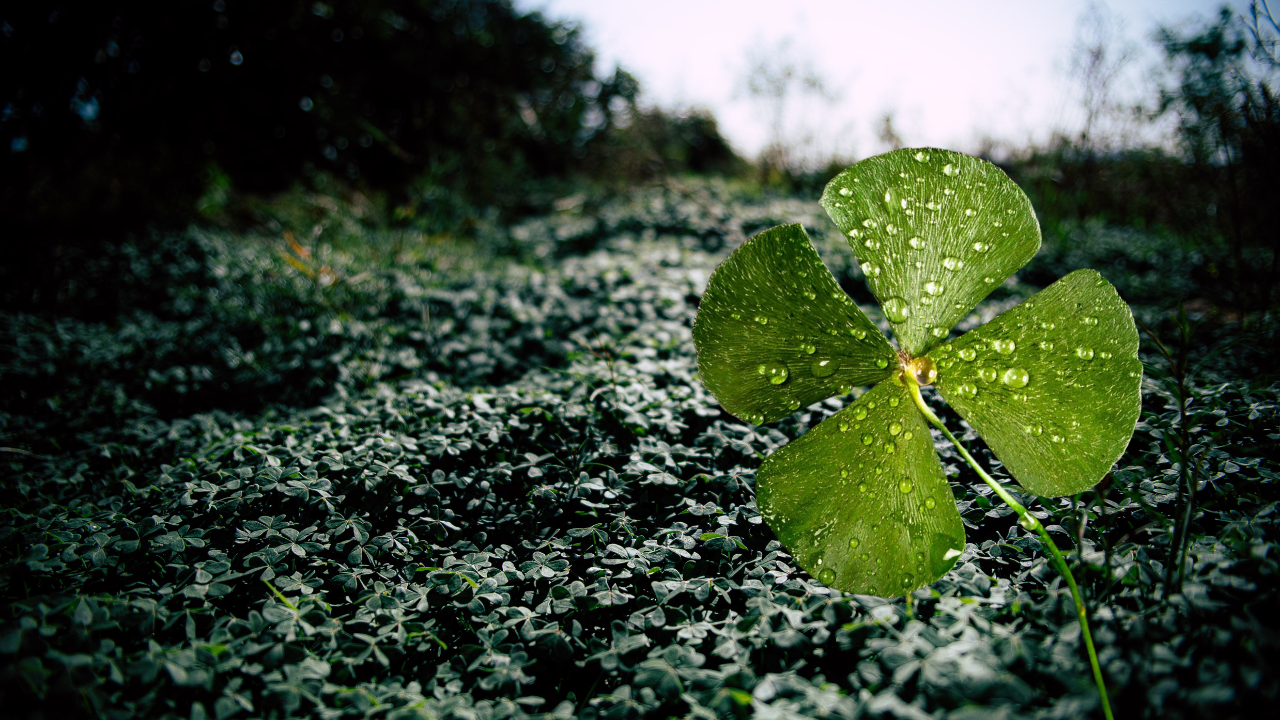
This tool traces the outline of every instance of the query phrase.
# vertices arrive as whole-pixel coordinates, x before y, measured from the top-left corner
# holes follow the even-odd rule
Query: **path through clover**
[[[765,460],[758,473],[757,496],[762,515],[799,564],[822,582],[843,591],[894,597],[936,580],[952,566],[965,545],[964,529],[925,420],[907,383],[934,384],[943,398],[979,433],[1010,474],[1028,491],[1044,496],[1074,495],[1095,485],[1125,450],[1139,414],[1142,366],[1137,358],[1138,338],[1131,312],[1111,284],[1093,270],[1075,271],[989,323],[946,343],[951,328],[1038,251],[1041,234],[1028,198],[1000,169],[980,159],[938,149],[903,149],[861,161],[830,181],[821,202],[851,245],[899,343],[897,351],[840,288],[799,225],[778,226],[753,237],[722,263],[709,280],[693,330],[701,379],[729,413],[754,424],[775,421],[809,404],[850,392],[853,386],[876,384],[853,403]]]

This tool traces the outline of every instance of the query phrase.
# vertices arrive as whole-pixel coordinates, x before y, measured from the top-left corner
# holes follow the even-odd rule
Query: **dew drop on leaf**
[[[964,266],[964,262],[957,258],[949,256],[943,259],[943,267],[949,271],[956,271]]]
[[[847,188],[843,187],[839,189],[839,194],[846,197],[850,196],[853,193]]]
[[[1006,369],[1001,378],[1003,383],[1012,388],[1020,388],[1024,387],[1028,384],[1030,379],[1027,370],[1020,368],[1015,367]]]
[[[928,498],[925,502],[925,507],[930,510],[934,509],[936,506],[936,501],[932,498]]]
[[[908,494],[912,492],[914,488],[914,484],[908,480],[904,480],[900,482],[899,487],[900,492],[904,494]]]
[[[887,368],[888,364],[887,359],[883,358],[878,358],[875,364],[879,369],[883,369]]]
[[[867,492],[868,490],[868,485],[865,483],[860,483],[858,486],[859,491],[863,493]]]
[[[814,377],[827,377],[833,374],[838,368],[838,363],[830,359],[820,359],[814,361],[811,366],[811,371]]]
[[[825,585],[830,585],[835,582],[836,573],[830,568],[826,568],[819,572],[819,580]]]
[[[847,546],[851,549],[855,549],[860,546],[860,541],[855,537],[850,539]]]
[[[943,173],[948,176],[954,176],[958,174],[959,170],[952,164],[948,163],[943,167]]]
[[[800,349],[807,354],[812,354],[816,352],[816,348],[814,345],[805,343],[800,345]]]
[[[971,363],[976,357],[976,351],[972,348],[964,348],[958,351],[958,354],[961,359]]]
[[[894,421],[889,424],[888,429],[889,433],[895,436],[901,433],[903,429],[903,427],[901,423],[897,421]]]
[[[1083,347],[1077,347],[1075,353],[1081,360],[1091,361],[1094,357],[1094,352],[1091,348]]]
[[[934,281],[925,282],[924,288],[927,293],[934,296],[942,294],[945,290],[944,286]]]
[[[784,363],[776,361],[771,361],[766,363],[760,364],[757,368],[758,373],[766,377],[771,384],[776,385],[780,385],[786,382],[789,377],[789,371],[787,367]]]
[[[857,420],[864,420],[867,416],[867,408],[859,406],[855,411],[854,415]]]
[[[997,373],[993,368],[984,367],[979,369],[978,374],[980,379],[988,383],[994,383],[997,378]]]
[[[978,392],[978,388],[974,385],[970,383],[961,383],[956,388],[957,395],[967,398],[973,398],[977,396]]]
[[[926,244],[924,240],[919,237],[913,237],[908,241],[908,245],[913,249],[919,249],[923,248]]]
[[[896,452],[897,447],[895,443],[890,441],[884,444],[884,449],[886,453],[891,454]]]
[[[758,315],[754,317],[754,321],[762,325],[768,325],[768,318],[762,315]]]
[[[1008,355],[1012,353],[1016,350],[1016,344],[1013,340],[1005,339],[998,339],[992,342],[992,348],[998,353],[1002,355]]]
[[[908,303],[903,299],[899,297],[890,297],[885,300],[883,304],[883,309],[886,316],[892,323],[902,323],[908,320],[911,316],[911,309]]]
[[[870,434],[864,433],[861,439],[864,445],[871,445],[874,441],[874,437]]]

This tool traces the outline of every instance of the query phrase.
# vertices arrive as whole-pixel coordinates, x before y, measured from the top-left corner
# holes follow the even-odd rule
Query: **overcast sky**
[[[916,0],[910,2],[810,0],[673,0],[517,0],[521,10],[542,10],[549,18],[577,20],[598,57],[597,71],[607,73],[618,63],[640,79],[646,102],[670,108],[701,106],[714,111],[723,132],[739,151],[753,157],[768,140],[768,111],[745,91],[749,52],[774,52],[787,41],[792,58],[811,65],[835,99],[796,95],[783,121],[791,141],[810,136],[818,153],[862,157],[887,149],[878,138],[883,114],[893,112],[895,128],[906,143],[973,150],[985,136],[1016,145],[1048,139],[1055,130],[1077,131],[1081,121],[1078,86],[1069,72],[1082,18],[1090,4],[1087,0],[1034,1],[1024,0]],[[1212,18],[1222,3],[1217,0],[1112,0],[1103,11],[1115,20],[1117,47],[1127,41],[1138,53],[1117,85],[1117,95],[1135,98],[1149,94],[1151,73],[1160,65],[1151,37],[1158,25],[1187,26],[1188,22]],[[1242,11],[1247,0],[1234,0],[1232,6]]]

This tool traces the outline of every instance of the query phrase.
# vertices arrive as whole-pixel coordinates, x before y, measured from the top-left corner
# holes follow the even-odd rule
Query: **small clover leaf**
[[[758,504],[764,518],[803,568],[826,584],[850,592],[896,597],[937,579],[952,566],[964,546],[964,530],[932,441],[916,385],[936,383],[941,394],[975,428],[1016,479],[1032,492],[1052,496],[1076,493],[1094,485],[1123,453],[1139,416],[1141,371],[1133,316],[1110,284],[1094,271],[1078,270],[977,330],[944,344],[953,326],[1038,251],[1041,234],[1028,198],[999,168],[979,159],[937,149],[908,149],[870,158],[844,171],[829,183],[821,201],[852,247],[901,347],[896,351],[836,284],[799,225],[780,226],[757,235],[732,254],[711,277],[693,329],[701,379],[729,412],[756,424],[779,419],[802,406],[850,391],[852,385],[879,383],[846,408],[766,459],[758,472]]]

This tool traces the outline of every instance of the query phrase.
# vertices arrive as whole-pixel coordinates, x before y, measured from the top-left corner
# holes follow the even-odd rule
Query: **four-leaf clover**
[[[938,149],[906,149],[867,159],[844,171],[828,184],[821,202],[851,246],[897,340],[896,349],[837,284],[800,225],[779,226],[756,235],[726,259],[709,280],[693,330],[701,379],[729,413],[756,424],[777,420],[805,406],[874,383],[858,400],[766,459],[758,473],[757,491],[760,513],[802,567],[826,584],[845,591],[890,597],[902,595],[945,574],[965,547],[963,526],[924,415],[915,403],[919,385],[931,385],[981,436],[1006,469],[1026,490],[1045,497],[1075,494],[1095,485],[1125,450],[1139,415],[1142,366],[1137,358],[1138,338],[1131,312],[1110,284],[1092,269],[1075,271],[987,324],[948,342],[953,326],[1040,249],[1040,230],[1027,196],[994,164]]]

